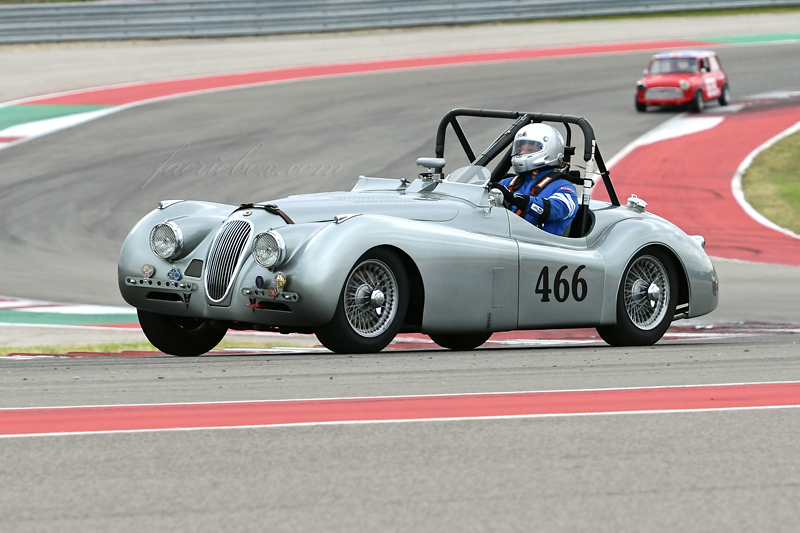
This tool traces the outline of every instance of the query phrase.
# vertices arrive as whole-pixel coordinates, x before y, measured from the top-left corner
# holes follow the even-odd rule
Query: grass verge
[[[115,353],[127,352],[148,351],[159,352],[156,348],[148,342],[134,343],[112,343],[77,345],[8,346],[0,346],[0,356],[7,356],[11,354],[66,354],[72,352]],[[270,348],[280,346],[303,346],[307,347],[316,345],[315,341],[288,339],[278,342],[242,342],[224,339],[215,349],[231,348],[252,349]]]
[[[796,233],[800,233],[800,133],[796,133],[777,143],[757,156],[743,177],[743,188],[746,200],[760,213],[779,226],[786,228]]]

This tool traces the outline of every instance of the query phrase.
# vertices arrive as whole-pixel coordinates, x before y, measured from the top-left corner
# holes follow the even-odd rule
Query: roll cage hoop
[[[584,117],[568,115],[515,111],[458,108],[450,111],[441,119],[437,131],[435,151],[435,158],[444,158],[445,139],[447,127],[451,126],[471,164],[485,167],[502,153],[502,158],[491,173],[491,183],[496,183],[506,176],[511,166],[511,144],[517,132],[527,124],[548,122],[564,124],[566,131],[565,161],[569,164],[571,156],[575,154],[575,147],[571,146],[572,131],[570,124],[576,125],[581,129],[584,139],[583,159],[586,163],[586,169],[583,180],[585,191],[573,225],[575,230],[570,230],[571,236],[585,235],[588,230],[589,220],[588,205],[594,183],[590,176],[594,174],[593,163],[595,163],[609,197],[613,206],[620,206],[619,201],[597,144],[592,126]],[[460,116],[507,119],[515,122],[498,136],[477,158],[458,120]]]

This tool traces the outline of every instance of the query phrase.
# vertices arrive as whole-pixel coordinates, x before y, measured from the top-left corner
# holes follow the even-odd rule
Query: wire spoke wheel
[[[597,331],[604,340],[613,346],[644,346],[654,344],[660,340],[669,327],[675,314],[680,283],[675,260],[668,253],[655,247],[637,253],[627,266],[620,281],[616,305],[617,323],[597,327]]]
[[[409,280],[403,262],[399,259],[397,254],[385,249],[378,248],[369,251],[359,258],[343,283],[337,306],[330,321],[314,331],[318,339],[326,347],[335,353],[372,353],[379,352],[389,344],[401,328],[405,319],[409,302]]]
[[[651,256],[646,255],[640,257],[631,265],[624,282],[624,305],[628,315],[634,325],[643,330],[649,330],[655,328],[661,323],[667,312],[670,299],[670,291],[669,280],[666,270],[659,260]]]
[[[345,315],[349,324],[358,335],[368,338],[377,337],[387,330],[392,323],[397,311],[398,283],[391,269],[384,263],[376,259],[368,259],[357,266],[351,274],[346,283],[344,293],[344,305]]]

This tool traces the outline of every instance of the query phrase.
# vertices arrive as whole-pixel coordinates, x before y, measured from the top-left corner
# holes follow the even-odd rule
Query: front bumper
[[[669,88],[657,88],[650,88],[644,91],[637,91],[637,101],[642,104],[649,105],[685,105],[693,100],[693,91],[683,91],[679,88],[675,87]]]
[[[298,290],[288,291],[278,290],[272,285],[261,288],[240,285],[236,283],[231,295],[229,305],[211,305],[207,299],[202,279],[190,279],[184,278],[178,281],[156,278],[144,278],[140,275],[128,274],[121,278],[120,288],[123,298],[131,305],[139,309],[166,315],[199,318],[236,323],[255,326],[247,329],[259,329],[263,327],[304,328],[320,326],[329,320],[314,303],[313,296],[303,298]]]

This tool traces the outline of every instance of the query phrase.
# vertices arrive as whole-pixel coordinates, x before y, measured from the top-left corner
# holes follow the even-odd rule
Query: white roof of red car
[[[697,58],[703,58],[715,56],[715,52],[707,50],[680,50],[676,51],[671,51],[659,53],[653,56],[653,59],[670,58],[690,57]]]

